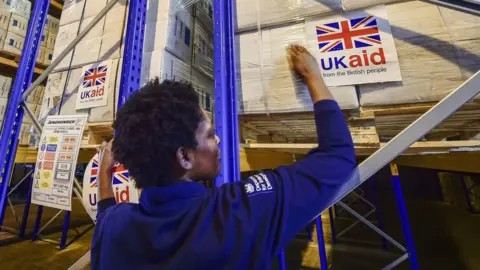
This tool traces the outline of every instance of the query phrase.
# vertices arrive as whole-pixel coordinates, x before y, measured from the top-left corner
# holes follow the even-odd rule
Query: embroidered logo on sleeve
[[[254,195],[264,193],[269,193],[273,192],[273,186],[272,186],[270,181],[266,175],[262,173],[255,175],[248,178],[248,180],[245,184],[245,188],[247,195]]]

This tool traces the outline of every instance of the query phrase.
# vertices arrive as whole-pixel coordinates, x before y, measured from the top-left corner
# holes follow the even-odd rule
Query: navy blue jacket
[[[342,112],[335,101],[325,100],[315,104],[314,109],[318,135],[319,146],[311,151],[309,155],[297,163],[253,176],[244,181],[224,185],[218,188],[208,189],[198,183],[186,182],[164,187],[147,188],[142,191],[139,204],[122,203],[114,206],[115,201],[111,199],[99,202],[99,211],[92,245],[91,262],[92,269],[175,269],[183,270],[194,269],[214,270],[219,269],[268,269],[274,258],[293,237],[322,211],[329,207],[334,199],[354,185],[358,180],[349,181],[356,165],[353,143]]]

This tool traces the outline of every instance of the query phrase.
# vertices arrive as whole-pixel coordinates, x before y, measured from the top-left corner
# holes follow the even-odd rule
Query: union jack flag
[[[120,163],[116,163],[113,167],[112,169],[113,185],[126,184],[130,183],[129,182],[129,173],[127,169],[122,165]]]
[[[377,24],[377,20],[372,16],[368,16],[359,18],[324,24],[316,27],[319,49],[323,52],[339,51],[347,49],[367,47],[381,44],[381,40]]]
[[[89,70],[85,71],[83,82],[83,87],[85,87],[100,86],[105,84],[108,68],[107,66],[100,66],[96,68],[87,69]]]
[[[90,177],[90,186],[93,187],[97,187],[97,183],[98,169],[99,166],[98,161],[97,159],[94,159],[92,163],[92,165]]]

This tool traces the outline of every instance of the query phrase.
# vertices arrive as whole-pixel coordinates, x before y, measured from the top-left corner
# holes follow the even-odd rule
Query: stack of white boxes
[[[295,112],[310,111],[314,109],[307,89],[301,80],[295,77],[289,67],[286,55],[286,49],[291,44],[308,45],[304,22],[284,25],[286,21],[294,21],[299,18],[304,18],[313,14],[324,14],[341,10],[341,0],[320,1],[304,0],[296,1],[278,0],[272,1],[248,0],[250,4],[237,0],[237,25],[239,33],[236,39],[236,61],[237,97],[240,113],[251,114]],[[358,108],[359,104],[355,85],[328,88],[342,109],[353,109]],[[266,25],[272,26],[259,31],[246,31],[253,27],[256,28],[258,18],[262,27]]]
[[[166,1],[158,0],[151,0],[147,7],[147,19],[145,33],[144,49],[141,85],[145,84],[149,80],[157,77],[161,80],[170,80],[191,83],[199,96],[201,105],[207,112],[211,112],[213,107],[213,19],[213,9],[211,1],[205,0],[199,1],[193,6],[186,8],[179,8],[187,5],[193,1],[177,0]]]
[[[67,115],[84,113],[89,114],[88,122],[113,122],[117,101],[119,85],[125,33],[125,28],[128,4],[126,0],[120,0],[114,6],[90,31],[61,62],[55,69],[53,73],[49,76],[40,114],[40,120],[43,121],[47,115]],[[54,42],[53,61],[57,58],[79,33],[85,29],[93,19],[107,4],[107,0],[66,0],[64,5],[59,25],[60,25],[55,43]],[[104,60],[111,63],[108,94],[106,106],[97,107],[89,109],[76,110],[77,91],[83,79],[82,68],[86,66],[94,67]]]
[[[5,117],[6,107],[7,107],[8,99],[12,84],[12,78],[3,76],[0,75],[0,130],[2,129],[3,125],[3,121]]]
[[[53,50],[55,46],[55,43],[59,29],[59,19],[56,18],[48,14],[42,38],[41,46],[39,50],[37,58],[37,62],[44,65],[48,65],[52,62],[53,56]]]
[[[13,78],[8,77],[0,75],[0,129],[2,128],[4,120],[8,102],[9,95],[12,87]],[[38,118],[40,112],[40,108],[45,87],[43,85],[39,85],[27,98],[27,105],[35,115]],[[19,144],[29,144],[31,132],[32,124],[31,118],[25,114],[22,123],[19,136]]]
[[[113,122],[116,110],[119,89],[124,39],[126,32],[126,25],[128,1],[120,0],[107,14],[87,35],[60,64],[48,78],[46,90],[39,119],[44,120],[46,116],[59,114],[63,115],[84,113],[89,114],[88,122]],[[156,78],[191,83],[199,94],[201,105],[208,111],[212,111],[213,101],[213,59],[213,35],[212,6],[211,1],[201,0],[194,7],[191,0],[150,0],[147,6],[147,15],[143,53],[141,81],[142,86],[150,80]],[[60,21],[60,26],[54,48],[54,60],[81,31],[85,28],[107,3],[106,0],[69,0],[65,2]],[[111,65],[108,102],[106,106],[78,110],[75,108],[78,88],[83,79],[82,67],[93,65],[106,60],[111,61]]]
[[[0,0],[0,50],[17,55],[21,54],[24,44],[29,21],[31,9],[31,3],[27,0]]]

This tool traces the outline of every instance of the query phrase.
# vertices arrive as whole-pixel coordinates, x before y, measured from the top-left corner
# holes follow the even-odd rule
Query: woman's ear
[[[176,153],[177,163],[178,161],[179,166],[185,170],[191,170],[193,167],[194,155],[193,150],[185,148],[179,148]]]

